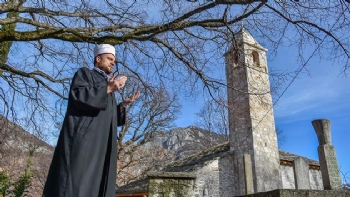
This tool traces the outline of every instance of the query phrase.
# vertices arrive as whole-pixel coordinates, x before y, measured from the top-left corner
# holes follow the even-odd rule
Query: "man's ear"
[[[97,57],[96,55],[95,61],[99,63],[101,60],[101,56],[99,54]]]

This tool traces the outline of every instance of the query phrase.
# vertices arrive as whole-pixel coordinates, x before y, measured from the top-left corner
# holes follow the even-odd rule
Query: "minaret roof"
[[[266,52],[268,50],[259,44],[249,32],[244,26],[242,23],[242,26],[240,30],[236,33],[232,42],[232,44],[228,51],[230,51],[233,49],[234,45],[239,46],[239,47],[243,45],[244,44],[246,44],[258,49]]]

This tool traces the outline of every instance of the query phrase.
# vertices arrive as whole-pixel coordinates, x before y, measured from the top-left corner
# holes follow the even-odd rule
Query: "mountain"
[[[25,196],[41,196],[43,184],[46,179],[47,173],[51,160],[54,147],[51,146],[37,137],[31,134],[18,125],[10,121],[3,116],[0,115],[0,173],[2,174],[2,178],[0,181],[0,186],[3,187],[6,182],[3,182],[6,176],[10,179],[10,183],[13,184],[23,176],[28,166],[30,166],[30,174],[32,174],[32,180]],[[30,152],[34,153],[30,157]]]
[[[216,134],[200,128],[192,126],[185,128],[176,128],[172,129],[168,132],[165,132],[165,135],[162,141],[162,147],[168,151],[173,152],[176,156],[176,160],[181,159],[187,156],[197,153],[201,151],[222,143],[228,141],[228,137],[224,135]]]
[[[0,114],[0,148],[5,149],[19,149],[23,151],[29,150],[31,148],[36,148],[36,152],[39,152],[44,154],[46,153],[50,154],[54,149],[53,147],[44,141],[26,131],[20,126],[10,121],[6,118]]]
[[[117,172],[118,170],[117,178],[118,176],[117,182],[118,186],[124,185],[143,176],[150,170],[159,170],[167,164],[200,152],[218,144],[221,144],[228,141],[228,137],[223,135],[213,133],[193,126],[185,128],[174,128],[168,131],[163,131],[155,132],[152,139],[140,147],[131,154],[123,155],[125,153],[120,153],[118,163]]]
[[[343,184],[343,189],[346,190],[350,190],[350,183],[345,183],[347,184]]]
[[[190,126],[186,128],[174,128],[168,131],[159,131],[154,133],[152,139],[134,151],[123,156],[120,152],[118,163],[118,177],[117,181],[118,185],[123,185],[142,176],[149,170],[161,168],[166,164],[183,158],[209,148],[218,144],[221,144],[228,140],[227,136],[216,134],[194,126]],[[51,161],[54,148],[42,140],[31,134],[21,127],[0,115],[0,172],[4,172],[14,179],[13,181],[17,180],[24,172],[29,160],[29,150],[35,150],[31,159],[33,163],[30,169],[33,173],[33,180],[28,196],[40,196],[42,188],[46,179],[48,169]]]

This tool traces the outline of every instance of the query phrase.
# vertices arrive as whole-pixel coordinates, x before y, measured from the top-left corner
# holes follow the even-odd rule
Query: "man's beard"
[[[109,67],[105,68],[102,70],[108,75],[112,73],[112,71],[110,71]]]

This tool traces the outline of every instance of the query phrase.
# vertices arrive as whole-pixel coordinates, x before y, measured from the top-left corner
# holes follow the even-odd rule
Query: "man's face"
[[[101,54],[96,57],[96,67],[102,70],[107,74],[109,74],[113,72],[113,70],[115,63],[116,60],[113,54]]]

